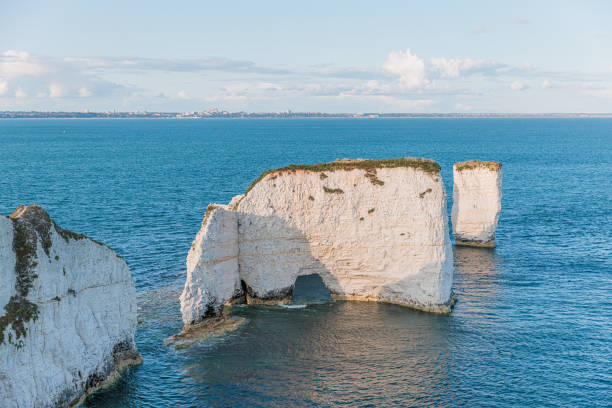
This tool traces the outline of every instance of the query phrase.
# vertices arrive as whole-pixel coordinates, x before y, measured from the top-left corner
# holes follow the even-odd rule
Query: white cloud
[[[64,95],[64,91],[62,87],[60,85],[56,84],[50,84],[49,87],[49,97],[52,98],[60,98]]]
[[[430,61],[436,71],[439,72],[441,78],[455,78],[466,75],[478,73],[494,72],[498,69],[503,67],[506,65],[488,60],[474,60],[470,58],[462,59],[448,59],[441,57],[443,58],[431,58]]]
[[[15,97],[18,98],[26,98],[27,96],[27,94],[20,88],[19,87],[15,93]]]
[[[27,52],[11,50],[8,50],[0,55],[0,76],[10,79],[13,78],[17,78],[25,76],[38,76],[42,74],[47,70],[38,62],[33,60]]]
[[[551,81],[549,80],[543,80],[540,85],[541,88],[543,89],[547,89],[552,87],[553,85]]]
[[[3,53],[3,56],[8,57],[12,57],[21,60],[27,60],[29,57],[29,53],[28,53],[24,51],[8,50]]]
[[[514,81],[510,86],[511,89],[515,91],[519,91],[527,89],[528,87],[527,85],[519,81]]]
[[[84,68],[81,63],[69,62],[64,58],[59,58],[31,55],[23,51],[9,50],[0,53],[0,78],[10,81],[12,89],[18,89],[27,90],[28,95],[36,95],[40,98],[57,98],[72,96],[88,97],[94,95],[101,97],[124,95],[129,91],[128,86],[123,86],[103,78],[104,73],[94,69]],[[16,94],[11,90],[11,96]]]
[[[88,97],[92,96],[92,92],[86,87],[82,87],[78,89],[78,95],[81,97]]]
[[[177,92],[177,97],[180,99],[186,100],[191,99],[190,95],[185,91],[184,90],[180,90],[182,91]]]
[[[386,71],[399,76],[399,82],[401,86],[407,89],[413,89],[422,87],[428,84],[428,82],[425,77],[425,65],[423,60],[410,52],[408,48],[405,52],[399,51],[392,51],[383,65],[383,69]]]
[[[8,82],[2,79],[0,79],[0,95],[2,95],[6,93],[8,89]]]

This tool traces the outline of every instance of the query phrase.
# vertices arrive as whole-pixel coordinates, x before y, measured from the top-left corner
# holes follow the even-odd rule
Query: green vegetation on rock
[[[343,194],[344,192],[342,189],[338,188],[333,188],[335,189],[329,188],[324,186],[323,189],[326,193],[332,193],[339,194]]]
[[[19,348],[23,345],[23,339],[27,334],[26,322],[37,320],[39,313],[38,306],[27,299],[30,290],[34,285],[34,280],[38,276],[33,272],[38,260],[36,253],[39,235],[44,249],[48,255],[51,244],[49,233],[51,225],[50,219],[44,210],[36,206],[30,212],[25,206],[20,206],[10,217],[13,224],[13,250],[16,256],[15,271],[16,278],[15,287],[16,294],[11,297],[8,303],[4,306],[5,314],[0,317],[0,344],[5,343],[5,332],[10,326],[15,333],[16,338],[12,339],[12,332],[8,336],[8,342]]]
[[[206,226],[209,218],[213,211],[218,208],[218,205],[211,203],[210,203],[207,208],[205,214],[202,224],[202,227]]]
[[[13,241],[12,246],[16,257],[15,268],[15,293],[4,307],[4,313],[0,318],[0,345],[6,341],[5,331],[10,328],[15,332],[15,339],[9,330],[8,337],[8,342],[19,348],[23,346],[23,339],[27,334],[26,324],[31,321],[37,321],[39,314],[38,305],[27,299],[30,290],[34,285],[34,280],[39,277],[33,272],[38,263],[37,249],[39,240],[46,255],[51,258],[50,251],[52,244],[52,227],[67,243],[71,240],[79,240],[87,238],[101,246],[108,247],[102,243],[60,227],[54,222],[43,208],[37,205],[20,205],[9,217],[13,225]],[[55,260],[59,260],[59,256],[55,256]],[[62,274],[66,274],[65,267]]]
[[[385,183],[376,177],[376,170],[386,168],[413,168],[434,175],[439,174],[440,170],[440,166],[434,160],[419,158],[394,158],[392,159],[373,160],[367,159],[359,159],[351,160],[347,159],[324,163],[312,164],[294,164],[284,167],[265,171],[248,186],[243,197],[236,205],[233,209],[237,209],[240,202],[259,182],[269,175],[274,174],[274,178],[285,173],[294,173],[300,170],[314,172],[321,172],[348,171],[358,169],[366,170],[366,175],[374,185],[382,185]],[[328,177],[325,173],[321,173],[320,178],[324,179]]]
[[[502,166],[500,162],[494,161],[489,161],[472,160],[468,161],[455,163],[454,167],[457,171],[470,170],[478,168],[486,168],[492,171],[499,171]]]
[[[381,186],[385,183],[381,180],[377,178],[376,171],[374,170],[372,171],[366,171],[365,177],[367,177],[370,181],[372,184]]]

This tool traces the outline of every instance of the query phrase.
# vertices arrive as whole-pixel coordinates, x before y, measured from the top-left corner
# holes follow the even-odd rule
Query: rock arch
[[[298,276],[318,273],[335,298],[384,301],[433,312],[449,312],[451,307],[452,255],[446,211],[446,194],[437,163],[424,159],[390,159],[385,160],[345,160],[314,165],[291,166],[265,172],[251,184],[244,195],[235,197],[228,206],[210,204],[187,259],[187,281],[181,297],[181,308],[185,325],[195,324],[205,317],[220,314],[224,303],[245,296],[252,301],[277,301],[287,299]]]

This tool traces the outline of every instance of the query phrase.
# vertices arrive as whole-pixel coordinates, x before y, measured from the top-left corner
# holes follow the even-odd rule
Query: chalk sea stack
[[[454,184],[453,188],[452,229],[456,244],[460,245],[482,247],[496,247],[495,234],[501,209],[502,187],[502,168],[501,163],[494,161],[486,161],[473,160],[454,164],[453,168]]]
[[[318,274],[335,298],[390,302],[426,311],[445,313],[450,311],[452,303],[453,260],[446,215],[446,194],[437,163],[424,159],[401,158],[382,160],[343,160],[312,165],[294,165],[265,172],[249,186],[244,195],[235,197],[229,205],[210,204],[187,258],[187,279],[181,298],[181,310],[186,328],[199,322],[206,317],[219,316],[226,302],[284,302],[289,301],[297,276]]]
[[[106,245],[59,227],[40,206],[19,206],[10,217],[0,216],[0,398],[2,407],[63,407],[75,405],[90,393],[113,380],[127,366],[140,363],[141,359],[134,342],[137,312],[135,286],[126,262]]]

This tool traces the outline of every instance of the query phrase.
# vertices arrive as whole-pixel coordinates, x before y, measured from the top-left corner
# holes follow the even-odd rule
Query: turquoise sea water
[[[110,388],[87,399],[86,407],[329,406],[611,406],[612,381],[612,119],[295,119],[283,120],[0,120],[0,213],[9,214],[21,203],[42,204],[60,225],[103,241],[123,255],[131,268],[138,290],[141,323],[135,338],[145,361]],[[459,300],[450,316],[438,316],[392,305],[341,301],[314,303],[303,309],[245,307],[235,310],[248,321],[238,332],[180,352],[166,347],[163,340],[181,329],[178,298],[185,275],[185,258],[209,202],[228,202],[264,170],[294,163],[313,163],[347,157],[375,159],[406,156],[431,158],[439,161],[452,204],[452,162],[476,158],[503,162],[503,203],[495,250],[455,248],[455,290]]]

